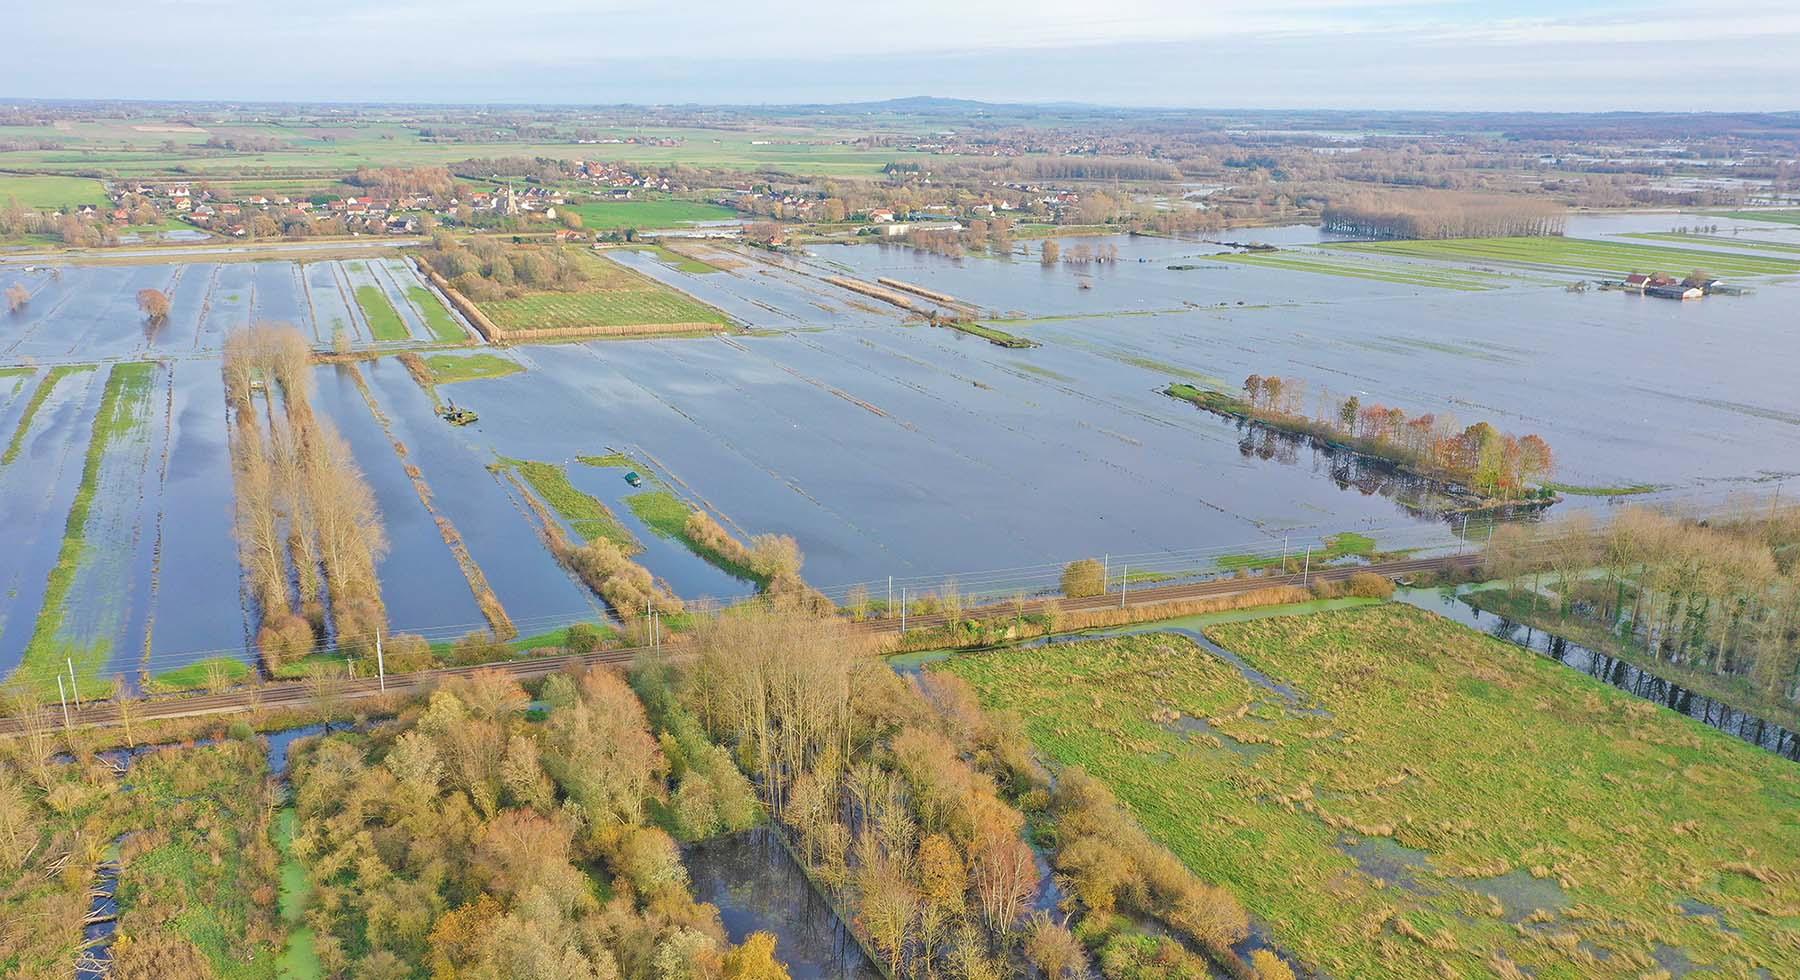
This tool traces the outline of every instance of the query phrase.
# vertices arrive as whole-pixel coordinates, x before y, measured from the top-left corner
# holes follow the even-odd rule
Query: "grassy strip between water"
[[[387,296],[378,286],[364,285],[356,288],[355,297],[369,324],[374,341],[404,341],[410,339],[410,332]]]
[[[1037,342],[988,326],[978,323],[952,320],[943,322],[942,325],[963,333],[982,338],[998,346],[1013,349],[1026,349],[1038,346]]]
[[[413,285],[406,288],[408,299],[422,315],[434,339],[446,343],[462,343],[469,339],[468,335],[452,316],[438,295],[422,286]]]
[[[1309,553],[1299,548],[1288,556],[1246,553],[1222,555],[1215,560],[1219,568],[1230,571],[1275,568],[1302,560],[1302,556],[1310,553],[1310,562],[1315,567],[1343,558],[1353,556],[1373,559],[1377,555],[1375,539],[1355,532],[1341,532],[1325,539],[1323,549],[1314,549]]]
[[[104,642],[84,646],[59,642],[56,635],[63,625],[65,605],[87,551],[86,525],[98,487],[99,472],[108,444],[144,423],[147,399],[156,365],[150,361],[115,364],[109,373],[94,422],[77,490],[66,520],[63,542],[55,565],[50,570],[42,602],[34,628],[14,677],[23,681],[27,689],[47,698],[55,691],[55,680],[68,659],[73,662],[85,694],[100,694],[99,678],[109,659],[110,645]],[[120,542],[103,542],[108,547]]]
[[[238,683],[248,679],[252,675],[249,666],[241,660],[229,657],[212,657],[157,674],[152,679],[152,684],[155,688],[173,691],[195,690]]]
[[[689,551],[715,567],[734,577],[762,588],[768,585],[767,577],[755,573],[749,566],[734,560],[691,535],[688,530],[688,519],[695,511],[688,503],[667,490],[654,490],[630,495],[625,499],[628,506],[655,534],[681,542]]]
[[[1671,232],[1627,233],[1620,237],[1734,248],[1749,250],[1786,253],[1800,253],[1800,243],[1783,243],[1721,235]]]
[[[679,271],[695,274],[706,274],[721,271],[718,267],[698,259],[679,253],[659,244],[634,244],[614,247],[621,250],[640,251],[649,253],[665,264],[673,267]]]
[[[510,358],[488,353],[472,354],[436,354],[426,355],[421,358],[429,369],[434,382],[440,384],[501,377],[524,371],[524,367]]]
[[[1581,485],[1553,482],[1543,484],[1549,489],[1560,494],[1580,496],[1611,497],[1636,495],[1650,493],[1665,489],[1665,487],[1651,484],[1597,485]]]
[[[1418,978],[1446,976],[1637,977],[1688,966],[1722,975],[1796,975],[1800,962],[1792,910],[1800,906],[1800,767],[1543,658],[1412,607],[1391,605],[1207,625],[1208,635],[1260,673],[1245,673],[1179,635],[1153,633],[957,657],[938,667],[971,681],[984,704],[1014,712],[1040,750],[1058,766],[1080,765],[1110,785],[1148,830],[1201,876],[1229,885],[1285,948],[1325,975]]]
[[[1339,243],[1326,248],[1372,254],[1467,262],[1492,262],[1622,276],[1634,272],[1684,273],[1698,268],[1722,276],[1784,275],[1800,272],[1800,261],[1696,249],[1639,244],[1616,240],[1595,240],[1554,237],[1497,238]]]
[[[72,373],[95,370],[95,365],[64,365],[51,368],[38,385],[26,404],[13,434],[4,453],[0,455],[0,465],[10,464],[18,457],[35,416],[58,382]]]
[[[627,454],[614,452],[603,455],[587,455],[577,456],[576,460],[585,465],[603,468],[614,468],[635,469],[642,473],[647,472],[647,468]]]
[[[1738,220],[1747,220],[1796,225],[1800,225],[1800,210],[1782,210],[1780,211],[1736,211],[1712,214],[1709,216]]]
[[[642,551],[642,545],[603,502],[575,487],[569,480],[564,468],[555,464],[502,457],[500,465],[516,469],[538,495],[570,524],[571,528],[585,540],[604,536],[630,555]]]
[[[1499,277],[1455,269],[1356,261],[1324,254],[1281,251],[1277,252],[1237,253],[1215,256],[1219,260],[1236,264],[1362,279],[1402,285],[1408,285],[1464,291],[1483,291],[1503,284]]]

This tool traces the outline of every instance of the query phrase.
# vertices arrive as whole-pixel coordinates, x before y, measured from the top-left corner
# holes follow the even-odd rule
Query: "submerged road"
[[[1215,579],[1199,583],[1162,586],[1077,599],[1063,598],[1026,600],[1023,612],[1039,611],[1047,601],[1055,601],[1064,612],[1090,612],[1121,608],[1135,609],[1227,596],[1314,580],[1341,581],[1358,572],[1372,572],[1392,579],[1445,570],[1467,570],[1479,564],[1480,555],[1470,554],[1401,560],[1354,567],[1336,567],[1300,574]],[[235,713],[249,710],[303,706],[326,697],[343,702],[384,695],[384,687],[378,678],[339,678],[325,691],[314,681],[279,681],[212,694],[151,698],[134,702],[131,712],[133,722]],[[650,648],[641,646],[598,651],[594,653],[434,669],[386,676],[385,694],[405,694],[428,689],[444,680],[493,669],[522,681],[542,678],[574,664],[625,666]],[[118,706],[109,700],[69,707],[70,726],[111,726],[119,724]],[[851,632],[874,635],[899,633],[899,620],[882,619],[847,624]],[[944,625],[943,615],[908,616],[908,629],[924,629]],[[968,609],[965,618],[979,618],[985,613],[1011,612],[1015,607],[1010,602]],[[17,718],[0,719],[0,735],[18,734],[22,728]],[[673,639],[662,646],[666,654],[680,657],[685,644]],[[59,706],[50,706],[55,722],[62,721]]]

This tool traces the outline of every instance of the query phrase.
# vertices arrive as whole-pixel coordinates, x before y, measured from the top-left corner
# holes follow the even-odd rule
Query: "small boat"
[[[632,487],[638,487],[642,485],[644,479],[637,471],[633,470],[627,472],[624,477],[625,481]]]

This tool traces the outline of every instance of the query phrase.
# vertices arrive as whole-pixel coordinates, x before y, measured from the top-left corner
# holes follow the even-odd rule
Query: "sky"
[[[0,97],[611,104],[846,102],[923,95],[1011,102],[1074,101],[1108,105],[1229,108],[1763,111],[1800,109],[1800,0],[1381,0],[533,0],[516,6],[473,0],[6,0],[7,55],[0,63]]]

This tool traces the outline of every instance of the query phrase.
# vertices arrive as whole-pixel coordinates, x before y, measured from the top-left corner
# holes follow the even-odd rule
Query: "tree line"
[[[1671,663],[1702,674],[1746,683],[1761,696],[1791,704],[1800,700],[1800,508],[1754,505],[1726,517],[1697,521],[1645,507],[1624,507],[1602,523],[1580,513],[1546,525],[1506,525],[1495,531],[1484,558],[1490,574],[1508,581],[1514,594],[1536,610],[1545,572],[1554,580],[1553,612],[1559,621],[1591,624],[1614,643],[1654,664]]]
[[[559,247],[509,244],[490,237],[477,236],[464,241],[442,231],[434,234],[429,245],[420,249],[419,256],[462,294],[477,302],[518,297],[531,290],[569,291],[579,289],[591,276],[579,257]]]
[[[1517,437],[1482,421],[1462,428],[1450,414],[1411,415],[1401,408],[1362,402],[1358,395],[1340,399],[1321,389],[1311,415],[1307,414],[1308,389],[1304,379],[1252,374],[1243,383],[1244,398],[1237,408],[1250,417],[1268,421],[1279,427],[1347,443],[1358,450],[1398,462],[1423,473],[1467,486],[1485,497],[1513,500],[1524,496],[1549,476],[1554,467],[1554,456],[1547,442],[1535,433]]]
[[[292,662],[312,652],[329,634],[339,649],[358,656],[370,649],[387,619],[375,565],[387,546],[378,506],[345,441],[311,409],[312,351],[301,331],[289,324],[259,323],[230,333],[224,345],[222,371],[232,424],[231,445],[236,495],[236,535],[258,621],[257,646],[271,668]]]
[[[1327,231],[1376,238],[1407,239],[1434,239],[1525,236],[1561,236],[1565,225],[1565,208],[1553,201],[1518,196],[1422,191],[1355,192],[1333,198],[1321,211],[1322,223]]]

